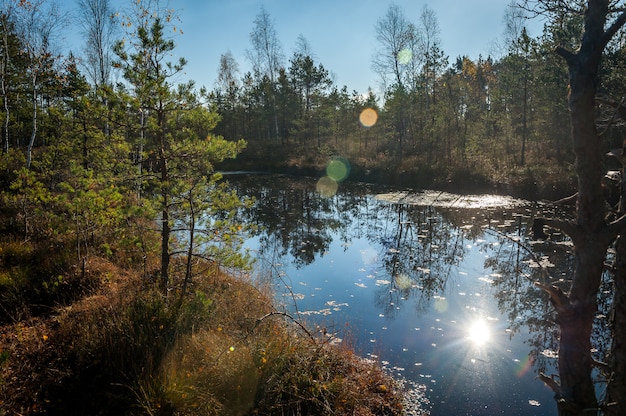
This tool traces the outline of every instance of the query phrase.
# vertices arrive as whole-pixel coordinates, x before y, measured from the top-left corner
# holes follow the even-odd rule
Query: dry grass
[[[90,273],[101,281],[98,290],[76,302],[56,309],[49,315],[19,321],[0,327],[0,414],[68,414],[227,415],[402,415],[401,395],[394,382],[377,364],[361,360],[346,347],[337,347],[310,337],[297,324],[281,315],[272,315],[271,297],[244,281],[216,273],[197,280],[190,295],[180,307],[147,288],[139,273],[131,273],[103,259],[94,260],[89,265]]]

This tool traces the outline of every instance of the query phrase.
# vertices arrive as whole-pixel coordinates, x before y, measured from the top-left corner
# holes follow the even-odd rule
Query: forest
[[[590,383],[591,351],[567,347],[570,340],[589,339],[606,252],[621,233],[623,207],[606,208],[603,190],[617,186],[604,173],[621,169],[624,127],[624,3],[614,0],[513,2],[507,10],[500,56],[449,58],[441,46],[437,16],[425,6],[418,22],[409,22],[400,8],[392,4],[373,26],[379,45],[371,67],[380,77],[383,93],[364,96],[336,84],[303,37],[293,55],[286,60],[271,17],[262,7],[250,29],[250,72],[241,75],[232,54],[223,53],[214,89],[176,82],[187,61],[172,60],[178,23],[176,11],[156,0],[138,0],[123,11],[113,10],[109,0],[77,0],[76,22],[84,31],[84,49],[80,55],[61,56],[54,42],[63,28],[60,10],[52,0],[3,0],[0,12],[0,84],[2,153],[0,157],[0,299],[0,413],[137,414],[402,414],[401,394],[381,370],[343,350],[339,353],[271,306],[271,294],[243,283],[251,258],[239,249],[249,227],[239,222],[239,210],[253,201],[238,198],[222,179],[221,171],[243,169],[316,175],[337,157],[350,162],[350,180],[470,192],[480,189],[537,198],[569,196],[578,190],[575,220],[538,219],[538,228],[553,227],[572,237],[579,254],[571,280],[541,287],[553,301],[562,334],[562,355],[583,367],[562,365],[560,381],[544,375],[541,380],[555,389],[560,414],[577,414],[598,406]],[[542,34],[531,38],[524,27],[527,18],[547,16]],[[610,402],[601,410],[619,415],[620,405]],[[620,249],[616,248],[614,271],[620,277]],[[616,277],[615,295],[626,299]],[[618,308],[615,324],[626,315]]]
[[[244,137],[249,145],[236,162],[252,168],[314,173],[321,171],[334,155],[350,160],[353,179],[375,182],[379,181],[419,187],[450,188],[456,191],[489,190],[517,194],[532,198],[564,196],[575,187],[567,98],[568,72],[566,63],[554,51],[558,45],[575,50],[583,32],[582,16],[564,8],[546,23],[540,36],[532,39],[524,27],[533,13],[528,8],[518,8],[513,1],[504,17],[505,32],[496,47],[499,57],[487,55],[474,60],[466,56],[448,57],[442,47],[437,16],[425,5],[417,22],[409,21],[404,10],[393,4],[373,27],[378,42],[371,66],[378,75],[384,92],[378,97],[372,90],[365,96],[333,83],[330,69],[315,60],[312,48],[304,37],[298,37],[293,55],[287,58],[271,17],[263,8],[258,14],[250,35],[252,47],[249,60],[255,70],[242,74],[230,51],[221,56],[217,84],[210,97],[222,119],[215,130],[225,137]],[[605,150],[621,147],[621,119],[613,116],[621,95],[622,35],[618,34],[607,47],[604,57],[603,76],[597,94],[603,98],[599,107]],[[374,125],[358,121],[365,109],[373,109],[378,118]],[[619,168],[609,156],[606,169]]]

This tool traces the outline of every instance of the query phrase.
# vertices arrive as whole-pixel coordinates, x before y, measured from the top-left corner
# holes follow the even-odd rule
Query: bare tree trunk
[[[597,133],[595,118],[595,98],[600,58],[603,47],[598,51],[598,40],[593,40],[596,24],[599,24],[601,38],[604,19],[589,12],[585,38],[587,40],[575,57],[565,54],[570,73],[570,85],[569,106],[571,118],[573,147],[576,158],[576,168],[578,176],[578,191],[576,224],[582,232],[578,239],[574,241],[576,250],[576,267],[569,296],[569,307],[564,310],[557,310],[561,332],[559,359],[559,367],[562,394],[565,400],[576,403],[576,413],[561,405],[561,414],[577,414],[584,409],[593,409],[597,407],[594,385],[591,376],[593,361],[591,355],[591,333],[593,321],[597,308],[597,298],[606,251],[611,241],[602,238],[605,226],[605,211],[604,200],[601,190],[602,167],[600,149],[600,140]]]
[[[591,330],[597,307],[597,297],[607,248],[612,241],[605,236],[605,207],[601,183],[603,173],[600,142],[596,128],[595,111],[595,99],[599,68],[603,49],[604,29],[608,4],[606,0],[591,0],[585,21],[585,32],[580,50],[574,56],[560,49],[568,64],[570,77],[569,109],[571,118],[573,149],[576,156],[576,167],[578,178],[577,216],[576,223],[582,233],[574,242],[576,250],[576,268],[569,296],[569,310],[559,311],[561,331],[559,366],[562,394],[565,399],[576,403],[577,413],[561,407],[561,414],[578,414],[584,410],[597,408],[594,384],[591,379],[593,361],[591,355]]]
[[[158,112],[157,121],[159,128],[159,150],[160,168],[161,172],[160,181],[162,205],[161,256],[161,265],[160,288],[166,296],[169,284],[169,272],[170,254],[169,247],[171,231],[169,215],[169,200],[170,194],[169,183],[169,176],[166,146],[166,141],[164,129],[164,116],[161,103],[160,103]]]
[[[0,63],[0,82],[4,111],[3,136],[4,140],[3,147],[3,152],[8,154],[9,148],[9,122],[10,118],[8,98],[7,79],[10,65],[11,53],[9,49],[9,23],[8,21],[11,10],[3,10],[3,14],[0,17],[2,20],[2,49],[3,51]]]
[[[598,407],[594,385],[591,376],[593,361],[591,355],[591,333],[593,321],[597,308],[597,297],[606,251],[610,242],[603,238],[605,208],[601,188],[602,173],[599,140],[595,123],[595,88],[600,57],[591,45],[585,45],[577,55],[566,55],[570,72],[570,87],[569,104],[571,120],[573,148],[576,158],[576,167],[578,178],[578,187],[576,233],[570,234],[574,241],[576,257],[574,274],[569,295],[561,299],[552,297],[557,310],[557,319],[560,327],[559,360],[560,396],[558,402],[559,415],[579,415]]]
[[[596,298],[599,286],[603,263],[606,252],[606,245],[598,243],[594,237],[576,245],[576,269],[571,290],[566,302],[561,303],[556,300],[558,322],[560,327],[559,354],[558,360],[561,389],[558,404],[560,415],[578,415],[598,407],[595,392],[595,387],[592,378],[593,359],[591,355],[591,334],[593,321],[597,310]]]
[[[528,65],[523,75],[523,109],[522,132],[522,142],[520,160],[520,165],[525,167],[525,161],[526,145],[528,133],[527,121],[528,103],[528,75],[526,72],[528,69]]]
[[[3,149],[4,154],[9,152],[9,125],[10,117],[8,97],[7,81],[10,59],[10,55],[8,39],[8,28],[6,27],[7,23],[3,21],[3,40],[2,38],[3,46],[3,55],[1,63],[0,76],[1,78],[0,83],[4,109],[5,115],[4,113],[3,134],[4,138]]]
[[[141,199],[142,191],[143,160],[144,145],[145,139],[145,132],[146,128],[144,108],[140,108],[140,131],[137,166],[138,164],[138,175],[136,187],[137,197],[139,201]]]
[[[32,127],[31,136],[28,144],[27,151],[27,161],[26,166],[29,170],[32,160],[32,151],[36,137],[37,133],[38,102],[37,104],[38,97],[37,92],[37,76],[35,71],[32,77],[32,96],[33,104],[32,123]]]
[[[182,286],[181,295],[181,303],[184,298],[186,294],[188,286],[191,282],[192,278],[192,268],[193,264],[194,244],[196,224],[196,215],[193,197],[194,197],[192,190],[189,191],[189,216],[190,220],[188,233],[189,243],[188,241],[187,252],[186,267],[185,278]]]
[[[10,112],[8,100],[8,93],[6,83],[6,74],[3,74],[1,82],[1,90],[3,99],[5,116],[3,125],[4,139],[3,149],[4,153],[9,153],[9,130]]]

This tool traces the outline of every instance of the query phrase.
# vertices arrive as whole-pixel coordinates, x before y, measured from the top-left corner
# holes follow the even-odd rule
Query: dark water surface
[[[227,178],[240,195],[257,197],[256,206],[245,213],[246,220],[260,226],[259,233],[245,243],[256,256],[255,276],[271,280],[281,305],[290,313],[326,333],[329,342],[348,342],[362,356],[376,359],[423,394],[422,405],[434,415],[555,415],[556,409],[552,392],[535,378],[539,370],[553,375],[556,349],[553,326],[547,320],[551,310],[547,297],[532,284],[545,278],[544,272],[566,277],[572,261],[570,245],[553,234],[551,243],[532,242],[527,230],[534,216],[549,214],[555,209],[548,205],[492,196],[465,197],[439,192],[402,191],[359,184],[340,183],[336,192],[319,191],[317,180],[277,176],[237,175]]]

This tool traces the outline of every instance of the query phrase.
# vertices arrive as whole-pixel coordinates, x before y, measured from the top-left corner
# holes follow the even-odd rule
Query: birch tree
[[[392,4],[387,10],[386,15],[377,21],[375,27],[375,33],[379,46],[373,58],[372,68],[379,75],[386,90],[388,86],[394,86],[400,89],[405,89],[406,74],[412,63],[421,55],[417,49],[419,36],[416,27],[405,18],[404,13],[399,6]]]
[[[279,136],[278,116],[276,106],[276,85],[280,72],[284,65],[284,56],[281,44],[279,40],[272,19],[263,6],[254,21],[254,26],[250,36],[250,40],[252,45],[252,49],[246,52],[247,56],[253,67],[254,74],[261,85],[263,82],[263,78],[267,78],[271,90],[269,100],[272,107],[275,135]]]
[[[38,129],[39,102],[42,91],[42,81],[46,74],[52,72],[56,57],[53,52],[53,44],[57,39],[63,24],[64,16],[60,11],[56,3],[40,0],[29,2],[19,1],[18,16],[16,20],[16,30],[22,41],[22,46],[28,62],[27,74],[29,78],[32,109],[32,124],[30,137],[28,141],[26,167],[30,168],[32,160],[32,152],[37,135]]]
[[[4,113],[3,128],[3,142],[2,147],[4,153],[8,153],[10,145],[9,128],[9,124],[11,111],[9,95],[9,89],[11,85],[13,59],[17,54],[20,47],[19,40],[15,31],[15,20],[16,9],[18,5],[14,0],[5,0],[1,3],[2,7],[0,14],[0,92],[2,97]]]
[[[98,88],[109,84],[113,57],[112,49],[116,32],[116,28],[117,20],[110,4],[110,0],[78,0],[79,12],[79,19],[85,38],[85,45],[84,49],[85,59],[85,66],[87,70],[87,74],[92,83]]]

